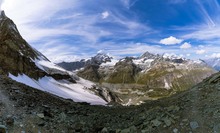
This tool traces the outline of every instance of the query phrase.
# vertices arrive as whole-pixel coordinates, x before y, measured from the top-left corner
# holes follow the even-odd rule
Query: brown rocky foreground
[[[181,132],[188,133],[216,133],[220,132],[220,78],[220,74],[218,73],[191,89],[168,98],[155,101],[146,101],[144,105],[127,107],[115,106],[108,107],[100,106],[91,106],[85,103],[75,103],[70,100],[66,100],[37,90],[19,83],[13,81],[4,76],[0,75],[0,133],[8,132],[13,133],[65,133],[86,132],[91,133],[93,132],[112,133],[116,132],[121,133],[135,132],[140,133],[156,133],[160,132],[177,133]]]

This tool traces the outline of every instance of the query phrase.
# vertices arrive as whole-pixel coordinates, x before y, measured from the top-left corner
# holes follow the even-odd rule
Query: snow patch
[[[142,72],[146,72],[151,66],[151,63],[156,59],[149,59],[145,60],[144,58],[140,59],[137,59],[133,60],[133,63],[140,67],[142,70]]]
[[[65,73],[66,70],[58,66],[51,62],[44,60],[35,60],[34,62],[36,63],[37,67],[38,67],[43,70],[45,70],[44,67],[51,68],[52,69],[56,69],[62,71],[64,71]]]
[[[100,66],[103,67],[105,67],[110,66],[108,67],[112,66],[116,66],[114,65],[119,61],[115,59],[112,59],[111,62],[102,63]]]
[[[130,106],[132,102],[132,99],[128,99],[130,100],[126,103],[121,105],[126,106]]]
[[[164,88],[169,89],[170,89],[170,87],[166,79],[164,79],[165,86],[164,87]]]
[[[92,93],[86,88],[88,88],[92,87],[94,85],[93,83],[83,79],[81,79],[76,83],[78,84],[74,84],[65,80],[57,81],[51,77],[48,77],[46,76],[38,80],[33,79],[24,74],[22,75],[18,75],[17,77],[11,74],[9,74],[9,77],[16,81],[27,85],[34,88],[56,95],[63,98],[70,99],[71,99],[76,102],[85,102],[89,103],[93,105],[106,105],[107,103],[106,101]]]

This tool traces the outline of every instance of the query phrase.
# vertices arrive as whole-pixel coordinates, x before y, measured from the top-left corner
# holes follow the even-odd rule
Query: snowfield
[[[45,60],[34,60],[36,66],[40,69],[44,71],[49,74],[60,74],[65,75],[69,73],[68,71],[60,67],[49,61]]]
[[[29,86],[58,96],[67,99],[71,99],[76,102],[86,102],[91,104],[92,105],[105,105],[108,103],[107,102],[103,100],[103,99],[96,95],[87,88],[92,88],[95,84],[90,81],[85,80],[62,68],[49,61],[42,59],[40,60],[34,60],[35,63],[38,68],[44,71],[49,74],[55,74],[70,75],[70,76],[75,78],[77,83],[72,83],[66,80],[56,80],[52,77],[46,76],[37,80],[31,78],[24,74],[18,75],[17,77],[9,73],[9,77],[18,82],[25,84]]]
[[[106,105],[107,103],[106,101],[94,94],[87,89],[87,87],[92,87],[94,84],[90,82],[83,79],[81,79],[75,84],[69,82],[65,80],[58,81],[53,79],[52,77],[44,77],[38,80],[33,79],[24,74],[22,75],[17,76],[17,77],[11,74],[9,74],[9,77],[16,81],[27,85],[34,88],[56,95],[63,98],[70,99],[71,99],[76,102],[85,102],[89,103],[93,105]]]

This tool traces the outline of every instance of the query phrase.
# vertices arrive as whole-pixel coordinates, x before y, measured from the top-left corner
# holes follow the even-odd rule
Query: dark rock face
[[[69,79],[69,81],[75,82],[68,74],[64,75],[64,74],[57,75],[59,74],[49,74],[42,70],[37,67],[34,60],[38,60],[42,59],[48,61],[49,61],[46,57],[39,52],[33,48],[23,39],[18,30],[14,22],[5,15],[4,11],[2,11],[0,17],[0,73],[5,74],[11,73],[12,74],[16,76],[20,74],[24,74],[28,76],[37,80],[38,79],[47,75],[48,76],[54,77],[56,79]]]
[[[38,58],[38,56],[43,56],[37,52],[23,39],[18,31],[16,26],[13,22],[12,20],[5,16],[4,11],[1,12],[0,21],[0,68],[6,73],[12,73],[13,75],[17,75],[21,73],[23,73],[30,76],[31,77],[35,78],[44,76],[45,74],[44,72],[37,68],[35,64],[32,60],[34,60]]]
[[[95,82],[99,82],[100,78],[100,74],[99,76],[98,70],[99,66],[97,65],[87,65],[84,69],[83,71],[79,71],[78,74],[78,75],[84,78]]]
[[[101,79],[102,78],[100,72],[99,74],[98,70],[100,67],[100,66],[102,63],[111,62],[112,57],[109,57],[107,54],[99,53],[97,55],[86,61],[86,63],[84,69],[79,71],[78,74],[80,76],[88,80],[94,81],[95,82],[99,82]]]
[[[69,81],[73,83],[76,83],[76,81],[69,75],[55,74],[50,75],[52,74],[46,76],[51,76],[52,77],[56,80],[65,80]]]
[[[183,63],[185,61],[182,59],[173,59],[172,62],[177,63]]]
[[[80,60],[82,61],[70,62],[63,62],[56,64],[59,66],[69,71],[72,71],[83,68],[85,66],[86,62],[85,60]]]
[[[135,83],[135,79],[134,78],[137,73],[141,71],[141,69],[139,68],[133,63],[132,58],[126,57],[127,58],[123,59],[117,63],[116,64],[114,67],[114,72],[112,73],[111,74],[108,79],[107,82],[112,83],[123,83],[121,84],[128,83]]]

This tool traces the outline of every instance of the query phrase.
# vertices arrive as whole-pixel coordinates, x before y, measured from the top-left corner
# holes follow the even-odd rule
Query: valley
[[[47,18],[46,12],[41,17],[42,21],[37,20],[38,24],[31,28],[24,27],[36,21],[26,21],[18,23],[23,28],[28,28],[20,33],[14,21],[7,16],[5,12],[0,8],[0,127],[0,133],[163,133],[220,133],[220,108],[219,104],[220,98],[220,61],[218,53],[214,53],[215,49],[210,47],[214,45],[208,44],[209,48],[200,44],[195,45],[190,43],[198,43],[198,40],[187,40],[187,36],[179,36],[182,38],[178,38],[171,36],[158,41],[153,40],[157,35],[161,38],[164,33],[159,34],[157,30],[150,32],[155,35],[150,37],[150,45],[146,41],[149,34],[141,32],[145,30],[153,30],[136,22],[138,17],[135,17],[135,23],[124,18],[118,19],[122,15],[115,10],[99,13],[89,17],[89,21],[82,19],[89,25],[81,25],[82,22],[74,21],[74,23],[69,20],[83,16],[85,13],[70,14],[70,16],[54,17],[57,19]],[[128,4],[123,11],[132,16],[132,13],[128,13],[136,2],[124,1]],[[34,29],[28,39],[32,44],[25,40],[21,35],[33,28]],[[40,27],[44,23],[49,23],[44,30],[35,30],[36,27]],[[210,57],[201,59],[185,57],[191,57],[192,50],[195,54],[192,56]],[[37,41],[31,41],[31,37],[38,37],[40,36],[46,36]],[[69,12],[60,12],[58,10],[53,13],[53,17],[60,13],[63,15]],[[52,59],[56,59],[60,61],[55,63],[43,54],[47,54]],[[101,26],[109,24],[108,31]],[[77,27],[76,31],[68,28],[73,26]],[[96,31],[91,27],[99,25]],[[69,6],[68,3],[74,4],[67,0],[65,6]],[[81,57],[78,61],[73,54]],[[57,9],[62,7],[58,1]],[[42,44],[42,47],[38,46],[36,50],[36,44]],[[101,20],[105,23],[99,26]],[[59,48],[55,46],[54,43],[59,44]],[[66,63],[63,58],[70,60]],[[210,49],[214,50],[210,56]],[[171,54],[162,52],[167,50]],[[119,30],[113,34],[112,32],[117,29]],[[147,43],[138,43],[140,40]],[[0,7],[3,2],[0,0]],[[180,54],[173,54],[173,51]],[[131,39],[135,36],[135,41]],[[118,4],[113,2],[114,6]],[[90,10],[86,13],[90,14]],[[120,35],[125,32],[127,34]],[[62,39],[58,38],[62,35]],[[111,56],[112,52],[115,56]]]

